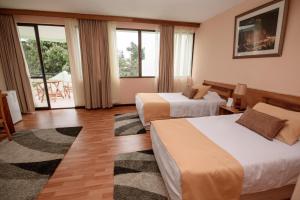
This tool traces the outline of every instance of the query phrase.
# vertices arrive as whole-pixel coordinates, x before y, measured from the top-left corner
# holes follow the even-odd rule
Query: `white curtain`
[[[65,27],[66,37],[68,48],[70,67],[71,71],[72,83],[72,87],[75,105],[76,106],[84,106],[85,104],[84,91],[83,83],[82,68],[81,58],[80,45],[79,37],[78,20],[74,19],[65,19]]]
[[[154,70],[154,77],[155,75],[154,82],[154,88],[158,89],[158,84],[159,68],[159,62],[160,46],[160,31],[158,27],[155,31],[156,35],[155,36],[155,57],[154,62],[156,63]]]
[[[154,64],[155,62],[154,71],[154,76],[157,77],[158,77],[159,71],[159,55],[160,51],[159,53],[160,49],[160,32],[159,30],[155,30],[155,41],[153,45],[154,45]]]
[[[194,32],[189,30],[184,30],[176,29],[174,35],[174,91],[177,92],[182,92],[186,86],[192,84],[191,81],[192,81],[191,77],[193,52],[193,44]]]
[[[109,22],[108,24],[108,28],[109,48],[109,53],[111,76],[111,86],[112,102],[113,104],[120,103],[120,86],[119,67],[118,56],[117,52],[116,33],[116,23],[114,22]]]

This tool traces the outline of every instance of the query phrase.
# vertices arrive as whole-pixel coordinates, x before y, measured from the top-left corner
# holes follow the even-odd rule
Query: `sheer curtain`
[[[154,84],[154,88],[158,89],[158,84],[159,68],[159,64],[160,48],[160,32],[159,28],[155,30],[155,44],[154,42],[155,49],[154,56],[155,54],[154,63],[155,63],[154,70],[154,77],[155,75]]]
[[[180,29],[176,29],[174,35],[174,91],[177,92],[182,92],[186,86],[192,84],[191,73],[192,69],[193,45],[194,32],[189,30]]]
[[[112,103],[120,103],[120,85],[119,68],[119,64],[117,51],[116,36],[116,23],[114,22],[108,22],[108,29],[109,49],[109,57],[111,76],[111,89],[112,99]]]
[[[79,33],[78,24],[78,20],[74,19],[65,19],[65,29],[68,48],[69,57],[71,73],[72,81],[72,86],[74,98],[75,106],[83,106],[85,105],[84,92],[83,82],[82,69],[81,57],[80,46]]]

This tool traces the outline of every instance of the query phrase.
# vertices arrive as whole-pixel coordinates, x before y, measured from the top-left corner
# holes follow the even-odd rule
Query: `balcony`
[[[44,79],[39,76],[40,77],[31,77],[31,83],[34,102],[36,108],[48,108],[47,96],[47,92],[48,92],[48,96],[50,105],[50,108],[66,108],[75,107],[72,87],[71,76],[69,72],[63,71],[53,76],[53,75],[46,74],[48,75],[45,77],[50,77],[52,78],[47,78],[46,83],[47,87],[47,91],[46,92],[45,87]]]

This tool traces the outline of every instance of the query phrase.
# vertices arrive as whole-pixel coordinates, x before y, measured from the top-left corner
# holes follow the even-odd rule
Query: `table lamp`
[[[235,88],[233,94],[234,103],[234,107],[240,110],[242,110],[246,109],[247,105],[246,98],[247,89],[247,85],[246,84],[242,84],[238,83]]]

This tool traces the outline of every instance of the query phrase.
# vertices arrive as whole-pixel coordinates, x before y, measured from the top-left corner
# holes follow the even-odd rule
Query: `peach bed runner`
[[[141,99],[143,101],[144,113],[144,120],[145,122],[149,122],[155,120],[167,119],[170,118],[170,106],[169,102],[168,102],[161,97],[160,97],[158,93],[139,93],[138,95]]]
[[[153,125],[161,141],[164,145],[167,151],[175,161],[181,173],[181,180],[182,200],[197,200],[201,199],[210,200],[232,200],[239,199],[241,193],[243,181],[243,169],[239,162],[228,153],[208,138],[185,119],[170,119],[172,120],[156,121],[152,122]]]

